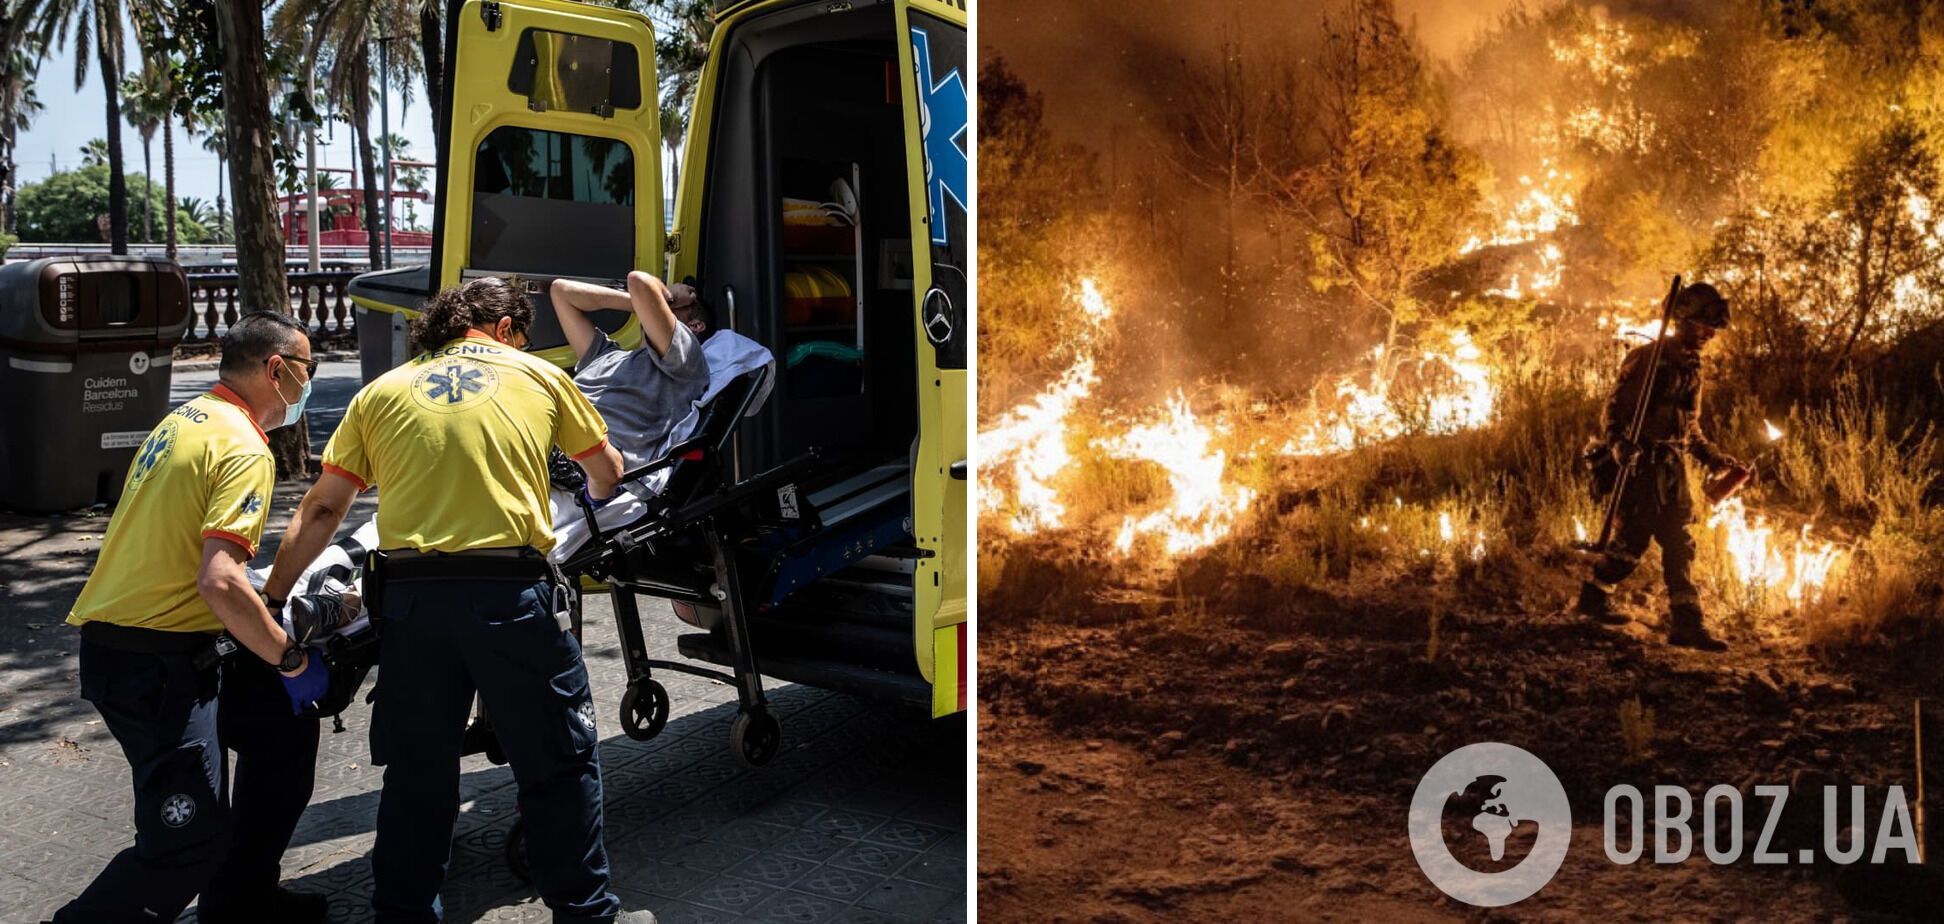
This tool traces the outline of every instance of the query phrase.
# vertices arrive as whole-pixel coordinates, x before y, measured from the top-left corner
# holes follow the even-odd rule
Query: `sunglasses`
[[[289,363],[301,364],[305,369],[307,378],[314,376],[316,370],[320,364],[320,360],[304,358],[288,354],[273,354]]]

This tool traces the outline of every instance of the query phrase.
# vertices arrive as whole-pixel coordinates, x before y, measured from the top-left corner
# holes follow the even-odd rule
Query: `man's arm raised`
[[[629,273],[627,299],[640,325],[646,342],[654,349],[657,356],[665,357],[670,348],[678,322],[670,304],[670,290],[661,280],[646,272],[637,271]]]
[[[585,312],[596,310],[627,310],[631,307],[629,294],[605,287],[570,279],[561,278],[554,281],[550,288],[550,299],[561,327],[566,336],[578,362],[584,362],[595,341],[596,328]]]

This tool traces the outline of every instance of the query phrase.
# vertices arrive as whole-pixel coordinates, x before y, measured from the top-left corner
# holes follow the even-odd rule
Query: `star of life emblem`
[[[186,794],[179,793],[169,797],[162,805],[160,811],[163,822],[170,827],[179,828],[189,823],[196,815],[196,804],[194,799]]]

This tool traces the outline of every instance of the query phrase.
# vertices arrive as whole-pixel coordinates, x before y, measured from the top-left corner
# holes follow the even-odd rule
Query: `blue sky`
[[[96,64],[90,60],[86,85],[77,91],[74,86],[74,48],[53,49],[39,71],[37,94],[44,107],[32,126],[19,136],[17,158],[20,185],[45,179],[50,174],[50,155],[64,171],[79,165],[81,148],[91,139],[105,137],[104,99]],[[216,156],[202,148],[200,140],[186,141],[178,124],[176,132],[177,196],[197,196],[213,204],[217,191],[218,162]],[[435,153],[429,108],[423,104],[422,84],[412,87],[415,99],[409,108],[404,107],[399,86],[392,87],[391,116],[395,132],[411,142],[413,158],[431,161]],[[340,121],[319,130],[318,166],[348,168],[356,166],[351,128]],[[125,169],[132,173],[142,172],[142,137],[124,124],[122,137]],[[159,132],[153,144],[153,169],[156,182],[162,183],[163,170],[161,138]],[[131,28],[124,61],[131,64],[140,60]],[[374,137],[379,133],[377,108],[374,104],[370,129]],[[429,226],[430,216],[420,207],[420,222]],[[396,52],[410,53],[409,47],[395,47]]]

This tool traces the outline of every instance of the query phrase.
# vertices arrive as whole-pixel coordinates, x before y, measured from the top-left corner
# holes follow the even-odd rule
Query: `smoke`
[[[1075,141],[1107,156],[1115,147],[1125,151],[1157,142],[1169,116],[1180,109],[1179,84],[1187,61],[1212,59],[1226,42],[1240,41],[1246,54],[1249,48],[1302,40],[1314,33],[1319,18],[1314,9],[1276,0],[1232,0],[1205,4],[1127,3],[1117,0],[996,0],[980,6],[981,57],[1002,56],[1031,89],[1044,95],[1046,124],[1064,140]]]

